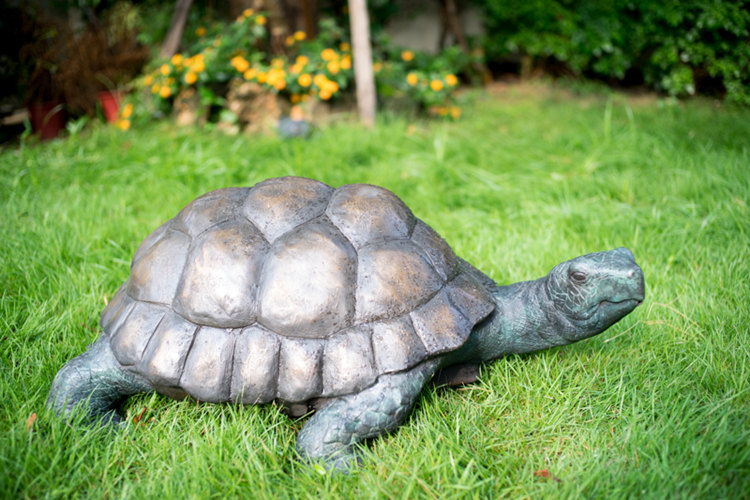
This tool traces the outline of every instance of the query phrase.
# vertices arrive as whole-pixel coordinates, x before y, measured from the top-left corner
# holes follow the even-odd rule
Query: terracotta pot
[[[110,123],[114,123],[119,117],[119,109],[121,97],[120,93],[116,91],[102,91],[97,93],[97,97],[100,103],[106,120]]]
[[[40,135],[41,140],[47,140],[55,138],[59,136],[60,132],[64,129],[67,119],[66,113],[63,101],[53,101],[49,102],[44,102],[28,103],[27,106],[29,112],[32,130]]]

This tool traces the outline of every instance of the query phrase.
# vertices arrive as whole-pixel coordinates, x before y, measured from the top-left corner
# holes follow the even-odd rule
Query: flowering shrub
[[[293,103],[307,100],[312,97],[327,101],[339,96],[349,85],[353,79],[352,60],[349,43],[342,42],[335,48],[324,46],[320,39],[307,41],[305,32],[299,31],[287,38],[288,58],[275,58],[266,64],[262,59],[252,63],[240,54],[231,59],[238,76],[248,81],[254,81],[272,91],[284,94]]]
[[[379,92],[383,95],[390,96],[403,95],[414,101],[431,114],[458,119],[462,112],[456,104],[455,97],[459,81],[457,74],[465,70],[469,63],[469,58],[459,48],[449,48],[436,56],[408,50],[392,50],[382,56],[384,62],[375,62],[376,78]]]
[[[394,72],[402,79],[397,86],[409,97],[421,104],[432,114],[443,116],[449,116],[455,119],[460,118],[460,109],[455,103],[455,91],[459,83],[456,73],[464,68],[449,63],[449,58],[445,56],[456,49],[450,49],[439,56],[430,56],[423,54],[416,54],[411,51],[401,51],[397,58],[391,58],[397,63],[392,63],[398,70]]]
[[[211,87],[217,84],[225,84],[234,76],[233,61],[240,55],[255,54],[255,58],[260,58],[262,53],[255,47],[266,38],[266,17],[262,14],[256,14],[249,8],[234,22],[225,26],[217,25],[210,29],[202,27],[197,30],[198,40],[185,54],[177,53],[168,61],[164,62],[143,77],[141,84],[150,89],[153,95],[164,100],[172,99],[180,90],[195,85],[201,92],[201,96],[206,104],[221,104],[221,99],[215,95]]]
[[[341,28],[328,21],[322,21],[319,37],[310,40],[305,32],[299,30],[286,38],[286,57],[270,58],[265,50],[268,40],[265,15],[248,9],[231,24],[197,28],[195,35],[199,38],[189,49],[157,65],[136,82],[152,96],[154,102],[148,111],[152,114],[163,113],[169,109],[177,95],[185,89],[195,89],[203,105],[212,106],[223,105],[228,82],[235,80],[253,82],[271,92],[282,96],[293,104],[314,99],[325,101],[334,100],[353,87],[354,74],[351,47]],[[376,51],[375,74],[378,88],[383,96],[404,96],[414,100],[425,110],[436,115],[458,118],[461,110],[454,104],[454,95],[459,82],[456,74],[462,64],[457,64],[456,52],[435,56],[390,48]],[[116,125],[126,131],[134,114],[145,113],[146,109],[133,111],[132,100],[126,116],[122,115]]]
[[[124,131],[130,130],[131,122],[131,118],[133,114],[134,106],[133,102],[126,102],[120,110],[119,115],[114,124],[116,127]]]

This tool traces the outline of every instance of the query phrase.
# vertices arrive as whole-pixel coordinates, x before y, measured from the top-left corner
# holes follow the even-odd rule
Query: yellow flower
[[[173,55],[171,59],[171,63],[175,66],[179,66],[181,65],[183,61],[183,57],[181,54],[177,53],[178,54]]]
[[[310,86],[313,80],[310,74],[304,73],[299,76],[297,82],[298,80],[299,85],[303,87],[306,87]]]
[[[258,73],[256,69],[252,68],[249,69],[243,73],[243,78],[247,80],[252,80],[257,74]]]
[[[430,82],[430,88],[434,91],[439,91],[443,89],[444,85],[442,81],[443,80],[439,80],[435,79]]]
[[[350,51],[350,44],[346,42],[342,42],[339,46],[339,48],[342,52],[346,52]]]
[[[300,30],[301,31],[297,31],[293,34],[293,38],[298,41],[301,41],[305,39],[306,38],[306,34],[305,32]]]
[[[202,59],[201,60],[197,60],[193,62],[190,66],[190,70],[196,73],[199,73],[205,70],[205,65]]]
[[[257,75],[256,80],[257,78],[258,83],[265,83],[267,79],[267,75],[268,76],[266,72],[259,72]]]
[[[117,120],[114,125],[118,128],[123,131],[127,131],[130,127],[130,121],[126,119],[120,119],[122,120]]]
[[[250,65],[247,60],[240,56],[236,56],[231,59],[231,64],[238,72],[243,73],[248,69]]]
[[[328,80],[325,75],[321,74],[317,74],[313,79],[313,83],[319,88],[323,88]]]
[[[418,82],[418,76],[414,73],[409,73],[406,78],[407,83],[411,86],[415,86]]]
[[[297,74],[301,73],[302,69],[303,69],[302,66],[301,66],[297,64],[292,65],[289,70],[291,74]]]
[[[324,90],[331,93],[332,94],[336,93],[339,89],[339,86],[337,82],[329,80],[324,84],[323,89]]]
[[[159,93],[161,86],[158,84],[154,84],[151,88],[152,93],[155,94]]]
[[[191,85],[195,83],[196,82],[198,77],[197,73],[196,73],[192,71],[188,71],[184,76],[184,80],[187,84]]]
[[[249,17],[253,15],[254,14],[254,10],[249,8],[247,9],[245,9],[242,14],[245,17]]]
[[[303,55],[298,55],[295,61],[295,63],[298,65],[304,66],[305,65],[309,62],[309,58],[308,57]]]
[[[285,78],[286,72],[282,69],[277,68],[273,68],[268,71],[267,78],[267,83],[275,87],[279,90],[283,89],[286,85]]]
[[[285,40],[285,42],[286,46],[291,47],[295,42],[295,40],[293,36],[287,36]]]
[[[326,48],[321,52],[321,56],[323,60],[328,61],[335,59],[337,56],[336,52],[332,49],[330,48]]]
[[[273,60],[272,58],[271,65],[275,68],[283,68],[284,64],[284,60],[281,58],[274,58]]]
[[[349,70],[351,67],[351,63],[352,61],[351,56],[347,55],[342,58],[341,63],[341,68],[345,70]]]
[[[333,60],[328,62],[327,67],[328,71],[334,75],[338,73],[340,69],[340,65],[337,61]]]
[[[144,85],[148,86],[153,84],[154,83],[154,79],[152,75],[146,75],[143,81]]]
[[[381,62],[377,62],[373,63],[373,70],[376,74],[377,73],[381,71],[383,66]]]
[[[296,104],[300,102],[300,95],[296,94],[292,94],[290,97],[290,101],[294,104]]]
[[[319,94],[320,99],[325,100],[329,100],[331,97],[331,93],[324,89],[321,89],[321,90]]]
[[[162,75],[166,75],[165,76],[170,74],[171,70],[170,66],[168,64],[164,64],[160,67],[160,71]]]
[[[453,86],[457,85],[458,81],[457,77],[453,74],[449,74],[445,76],[445,80],[446,82],[449,86]]]
[[[132,115],[133,109],[133,104],[131,103],[127,103],[123,108],[123,109],[121,113],[121,117],[126,119],[130,117]]]
[[[195,31],[196,36],[201,37],[205,35],[206,33],[206,28],[204,27],[198,27]]]
[[[414,54],[412,51],[406,50],[401,53],[401,56],[402,60],[407,61],[405,62],[412,61],[414,58]]]
[[[159,93],[162,98],[167,98],[171,96],[171,91],[170,87],[166,86],[162,86]]]
[[[266,21],[266,17],[262,15],[258,15],[260,16],[257,16],[256,20],[255,20],[258,25],[265,25],[267,20]]]
[[[458,119],[461,115],[461,111],[459,107],[455,106],[454,106],[452,107],[451,108],[450,113],[453,119]]]

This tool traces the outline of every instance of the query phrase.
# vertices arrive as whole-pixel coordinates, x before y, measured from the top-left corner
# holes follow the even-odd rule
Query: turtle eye
[[[575,281],[576,282],[581,283],[585,281],[586,280],[586,276],[583,272],[577,271],[575,271],[570,274],[571,279]]]

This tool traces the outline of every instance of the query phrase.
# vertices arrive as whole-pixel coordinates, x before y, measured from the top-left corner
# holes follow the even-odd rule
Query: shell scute
[[[270,330],[286,336],[314,338],[321,338],[350,325],[354,308],[354,281],[356,261],[356,253],[349,243],[331,223],[322,218],[297,228],[276,241],[269,250],[259,287],[258,300],[260,308],[259,322]]]
[[[281,343],[280,349],[277,392],[277,397],[285,401],[305,401],[318,396],[322,393],[321,372],[322,353],[324,348],[324,341],[319,339],[308,339],[280,337]]]
[[[279,359],[280,341],[277,335],[259,326],[251,326],[240,331],[235,342],[234,362],[231,385],[230,399],[245,404],[252,404],[268,402],[276,397],[277,381],[279,369]]]
[[[170,310],[164,317],[157,328],[147,346],[140,363],[140,372],[147,377],[157,389],[168,389],[178,387],[188,353],[198,327]]]
[[[123,309],[128,303],[132,303],[132,299],[129,298],[126,292],[128,284],[126,281],[118,290],[113,297],[107,304],[100,317],[100,325],[106,334],[111,334],[111,326],[114,321],[118,319],[124,319],[123,314]]]
[[[249,188],[225,188],[212,191],[197,198],[180,211],[174,219],[172,228],[184,232],[193,237],[216,225],[234,218],[239,207],[249,193]]]
[[[250,191],[241,209],[243,215],[256,225],[268,240],[272,242],[282,235],[295,227],[319,216],[323,213],[328,203],[333,188],[319,181],[297,177],[283,177],[281,178],[269,179],[255,185]]]
[[[494,301],[488,290],[480,285],[468,275],[464,274],[459,274],[456,278],[449,283],[446,289],[450,301],[472,325],[477,323],[489,315],[494,309]]]
[[[325,342],[323,358],[323,390],[321,394],[325,397],[331,395],[353,393],[371,385],[378,375],[374,362],[370,337],[372,332],[369,326],[363,325],[349,329],[330,338]]]
[[[130,313],[117,329],[112,332],[110,341],[114,353],[118,361],[125,366],[132,366],[140,362],[144,351],[151,337],[167,312],[167,307],[146,302],[135,302]]]
[[[385,318],[392,318],[408,312],[423,303],[443,286],[443,282],[425,256],[414,243],[407,240],[395,240],[359,249],[359,265],[357,273],[356,310],[355,322],[360,323]]]
[[[228,400],[230,391],[232,360],[234,349],[235,336],[232,330],[202,326],[198,329],[186,359],[184,368],[178,385],[186,392],[199,401],[212,402],[219,402]]]
[[[412,367],[427,357],[427,351],[419,337],[414,330],[411,319],[408,314],[392,320],[373,322],[372,345],[376,364],[380,373],[387,373],[400,371]]]
[[[443,280],[450,280],[455,277],[459,270],[457,259],[453,251],[443,238],[429,226],[421,221],[417,221],[412,234],[412,241],[418,245],[425,253]]]
[[[172,227],[173,223],[173,219],[170,219],[149,234],[139,245],[134,254],[132,261],[133,262],[139,261],[153,246],[157,242],[161,239],[166,231]]]
[[[358,249],[366,245],[393,239],[403,239],[408,237],[416,222],[416,219],[409,208],[393,193],[381,187],[364,184],[353,184],[340,187],[332,195],[326,213],[331,220]]]
[[[429,355],[434,355],[453,350],[461,346],[469,335],[474,325],[457,310],[449,301],[445,289],[441,291],[427,303],[410,313],[414,328],[417,334],[426,348]]]
[[[256,298],[261,265],[267,252],[268,244],[257,229],[244,218],[223,223],[204,232],[194,240],[180,284],[177,289],[173,304],[174,310],[196,324],[227,328],[243,327],[255,322],[257,313]]]
[[[188,235],[183,232],[167,229],[153,245],[143,252],[139,259],[133,261],[127,292],[133,299],[164,304],[172,304],[187,256],[191,239]]]

